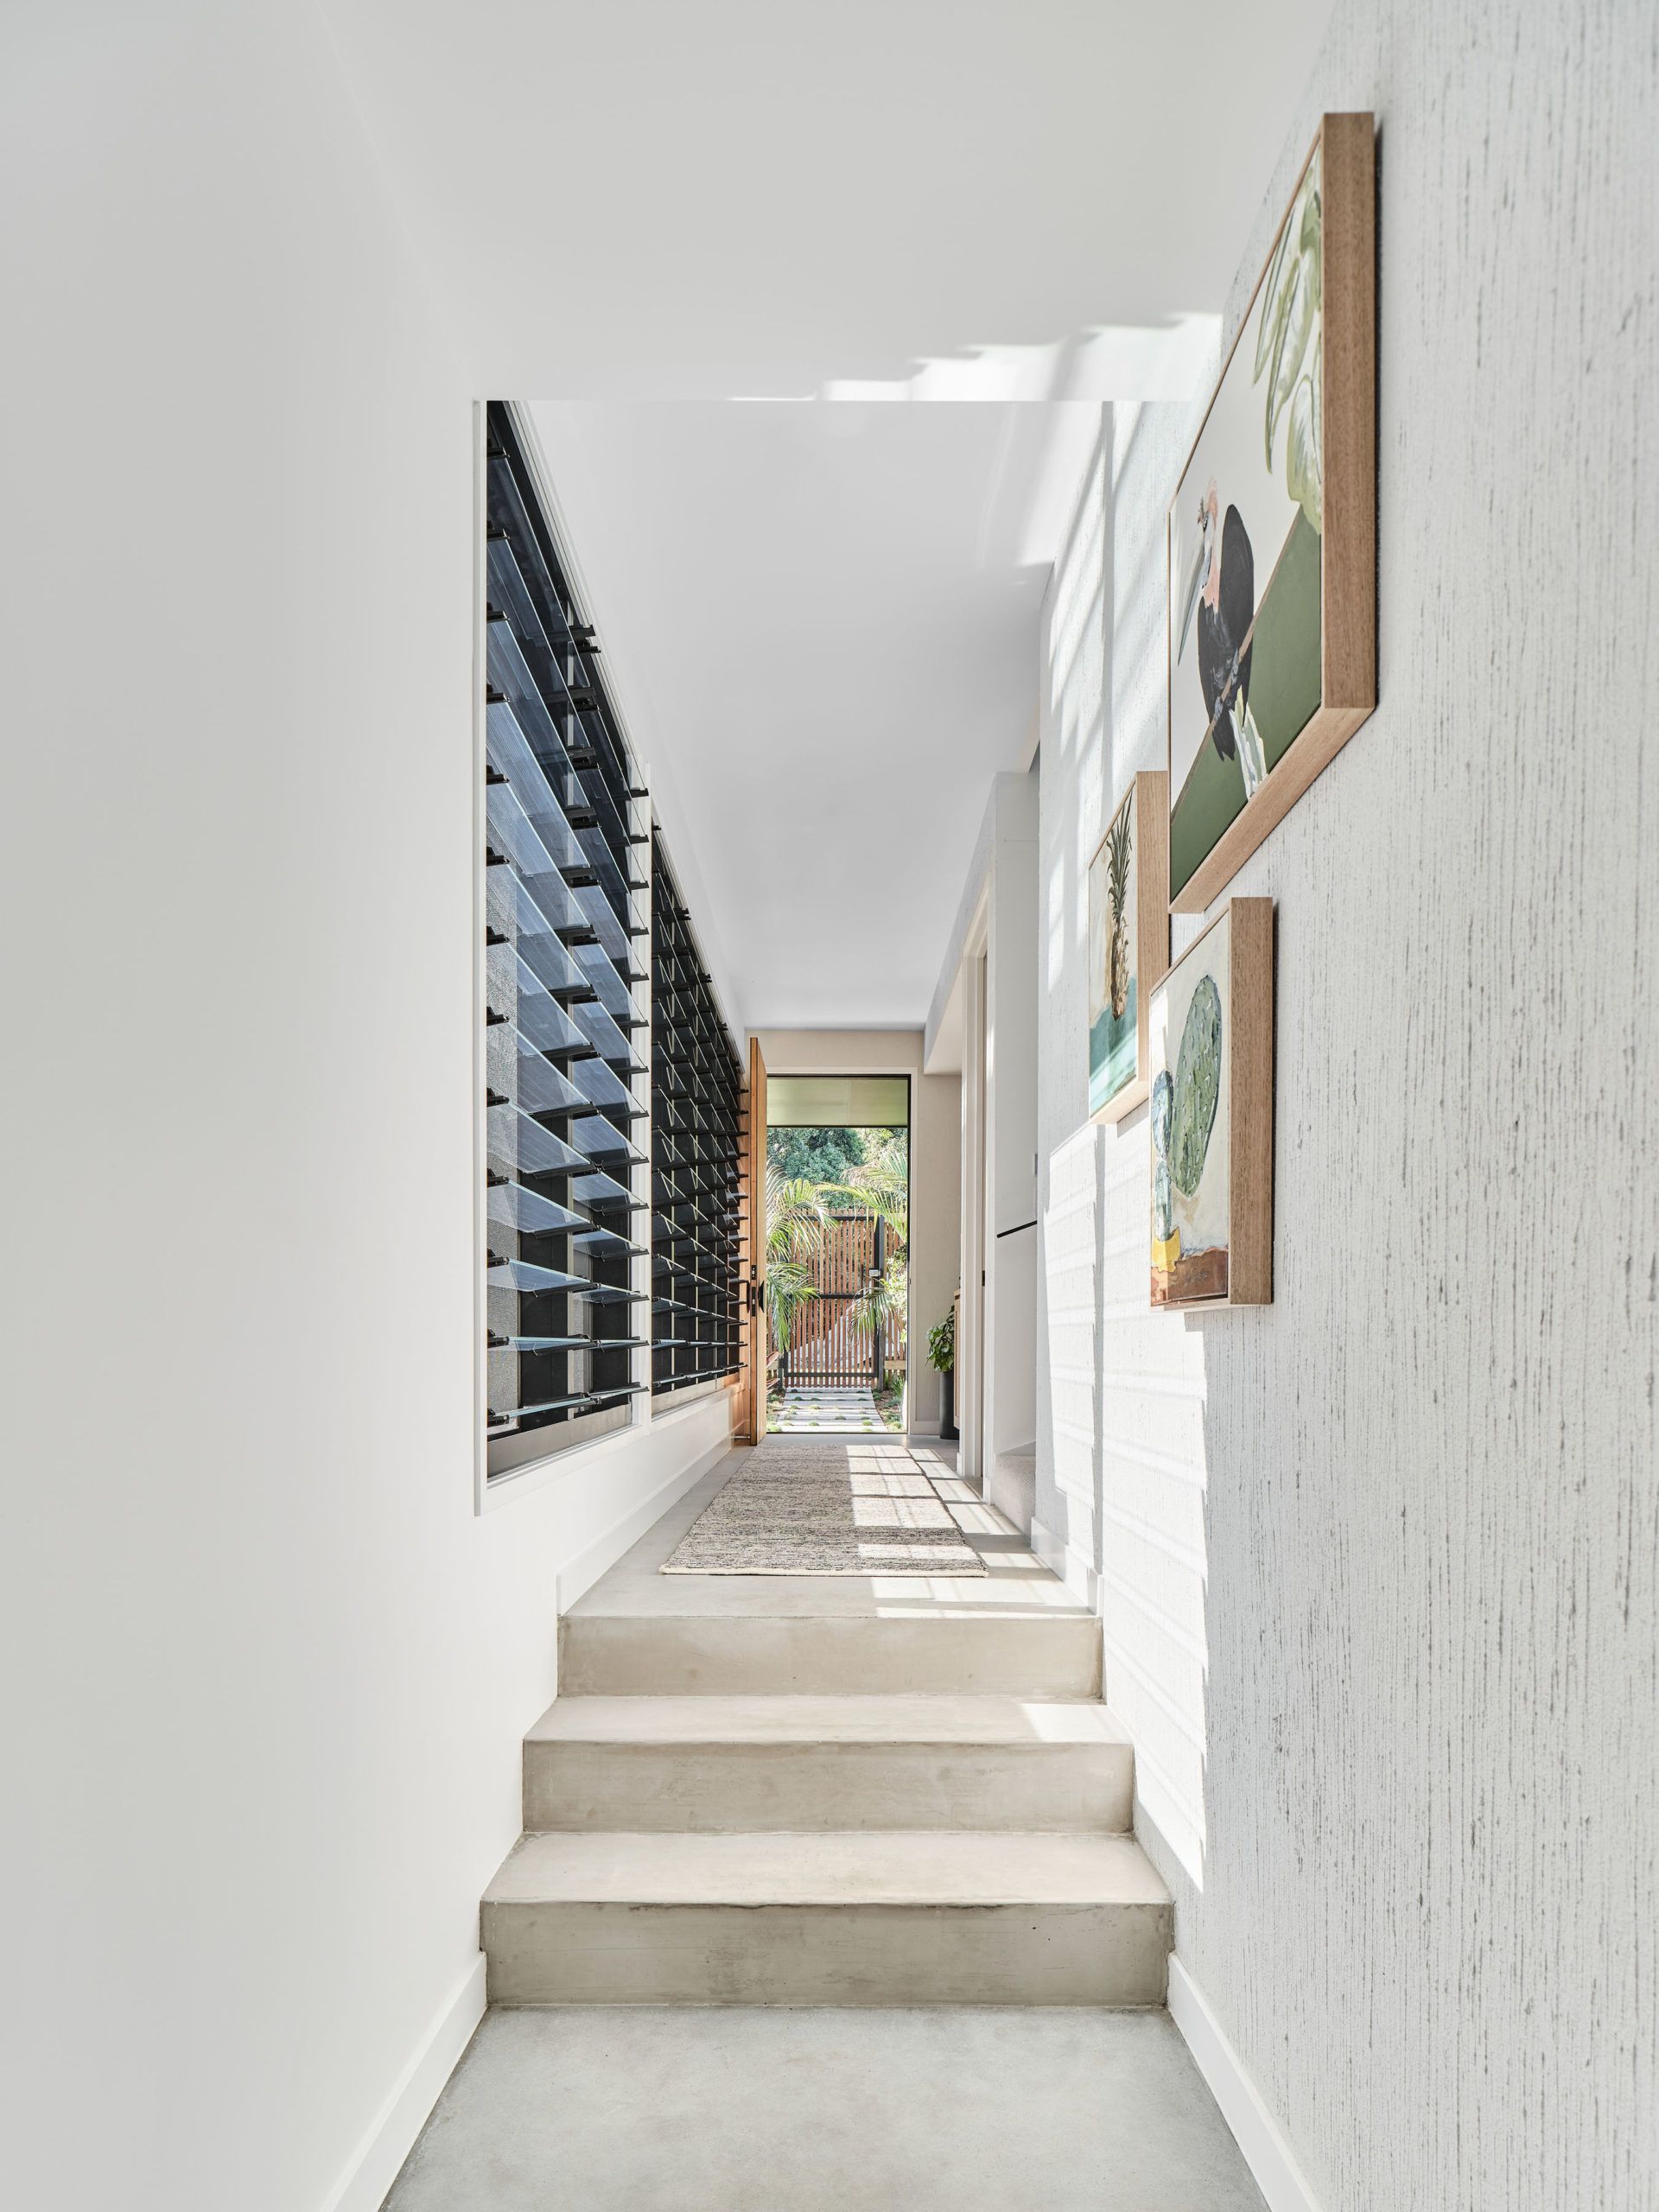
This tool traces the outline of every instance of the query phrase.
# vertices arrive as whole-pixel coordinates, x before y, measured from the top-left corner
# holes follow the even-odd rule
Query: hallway
[[[3,833],[6,1471],[1,1898],[12,1908],[0,2202],[33,2212],[1659,2212],[1659,772],[1647,759],[1659,670],[1659,49],[1654,0],[1555,10],[1474,0],[1191,0],[1187,6],[538,0],[25,0],[0,15]]]

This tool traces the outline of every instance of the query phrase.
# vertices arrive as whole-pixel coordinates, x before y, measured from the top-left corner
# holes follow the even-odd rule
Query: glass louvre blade
[[[516,1101],[520,1108],[533,1114],[570,1116],[581,1111],[587,1103],[574,1084],[516,1030],[512,1033],[516,1047]]]
[[[497,537],[490,543],[488,566],[490,604],[503,618],[512,645],[503,652],[517,652],[560,737],[560,751],[573,771],[591,757],[599,780],[584,786],[619,856],[625,849],[632,779],[601,709],[577,706],[575,694],[591,696],[603,686],[594,675],[595,656],[575,642],[561,615],[550,625],[543,618],[536,579],[547,574],[537,554],[528,572],[519,565],[512,542]],[[620,790],[613,790],[607,770],[625,772],[615,777]],[[571,672],[576,660],[583,666]]]
[[[575,665],[576,683],[601,695],[597,710],[582,710],[582,734],[593,746],[607,785],[614,781],[620,803],[632,791],[638,780],[626,747],[610,727],[596,652],[572,632],[567,605],[569,594],[550,568],[528,512],[527,493],[520,489],[506,456],[496,456],[489,463],[489,500],[493,532],[487,554],[491,603],[510,617],[540,679],[543,666],[554,684],[569,685],[568,671]]]
[[[588,1166],[583,1155],[515,1106],[492,1106],[486,1113],[486,1150],[491,1166],[511,1176],[582,1173]]]
[[[549,780],[565,800],[580,790],[563,734],[555,716],[557,707],[568,704],[568,698],[549,702],[538,685],[510,622],[504,617],[487,622],[486,668],[490,686],[512,707],[521,732]]]
[[[617,1022],[639,1023],[641,1012],[626,981],[607,953],[596,944],[582,947],[574,957],[606,1012]]]
[[[587,1217],[513,1182],[490,1185],[486,1197],[487,1219],[526,1234],[582,1231],[590,1236],[594,1233]]]
[[[575,646],[568,630],[560,626],[560,636],[552,637],[511,540],[497,537],[488,543],[486,564],[489,603],[507,618],[538,683],[565,683],[562,664],[571,657]]]
[[[643,1255],[647,1248],[634,1243],[619,1231],[601,1225],[584,1226],[573,1238],[574,1243],[584,1249],[597,1252],[607,1259]]]
[[[638,1203],[628,1187],[606,1173],[594,1172],[581,1175],[572,1185],[572,1193],[583,1205],[619,1206],[632,1210]]]
[[[583,1029],[550,993],[524,960],[510,947],[490,947],[486,953],[486,977],[492,1013],[509,1023],[537,1051],[573,1057],[587,1055],[594,1049]]]
[[[505,855],[526,880],[585,868],[579,844],[566,825],[561,838],[558,822],[544,811],[540,824],[533,823],[512,781],[493,781],[486,785],[486,826],[491,849]]]
[[[643,1163],[644,1155],[634,1149],[624,1134],[606,1119],[590,1115],[575,1122],[570,1132],[571,1141],[580,1147],[589,1160],[594,1162],[620,1158],[634,1164]]]
[[[539,681],[511,620],[504,618],[490,622],[486,658],[491,684],[512,707],[525,741],[575,829],[582,827],[579,816],[601,833],[601,842],[589,847],[587,863],[612,869],[620,886],[626,882],[630,803],[619,800],[587,764],[594,761],[594,716],[574,707],[570,686],[555,662],[543,670]]]
[[[498,865],[486,870],[486,910],[488,927],[516,948],[518,956],[550,994],[563,996],[593,988],[588,973],[565,945],[554,925],[512,866]],[[573,901],[556,876],[547,880],[557,887],[571,923],[580,919]]]
[[[580,887],[575,893],[576,902],[599,944],[613,963],[626,963],[633,940],[630,931],[641,926],[632,900],[625,901],[621,914],[601,888]]]
[[[594,864],[547,777],[525,741],[511,703],[493,702],[487,707],[486,757],[506,782],[487,785],[490,823],[493,833],[498,799],[508,813],[514,807],[558,871],[580,873]],[[518,854],[505,847],[516,861]]]
[[[609,1115],[620,1114],[631,1119],[640,1111],[637,1098],[616,1071],[599,1058],[575,1063],[570,1070],[571,1078],[586,1101],[594,1107],[604,1109]]]
[[[560,1292],[570,1296],[588,1296],[594,1287],[587,1278],[513,1258],[492,1255],[486,1279],[491,1288],[508,1288],[531,1293]]]
[[[497,1427],[515,1427],[530,1416],[582,1407],[590,1402],[588,1393],[579,1392],[562,1396],[539,1399],[531,1403],[518,1406],[507,1412],[492,1412],[492,1424]]]
[[[645,1064],[635,1057],[630,1039],[601,1004],[596,1001],[574,1006],[571,1016],[580,1031],[601,1058],[611,1064],[645,1072]]]

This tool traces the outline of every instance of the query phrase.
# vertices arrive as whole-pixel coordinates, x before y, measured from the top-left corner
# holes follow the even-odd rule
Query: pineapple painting
[[[1166,774],[1154,771],[1135,776],[1111,818],[1089,870],[1089,1106],[1091,1118],[1115,1122],[1147,1096],[1146,995],[1162,975],[1167,961],[1166,874],[1167,870]]]

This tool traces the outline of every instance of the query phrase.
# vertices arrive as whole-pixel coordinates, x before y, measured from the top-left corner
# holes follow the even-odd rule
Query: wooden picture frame
[[[1114,1124],[1145,1100],[1149,1092],[1148,1010],[1151,994],[1168,967],[1169,927],[1166,893],[1168,873],[1167,775],[1159,769],[1135,773],[1115,809],[1088,869],[1090,971],[1087,1020],[1090,1119]]]
[[[1204,912],[1376,706],[1376,206],[1374,118],[1359,113],[1325,115],[1183,469],[1166,523],[1166,709],[1170,810],[1170,905],[1174,912]]]
[[[1155,1308],[1187,1309],[1267,1304],[1272,1300],[1274,1017],[1274,902],[1265,897],[1231,899],[1174,963],[1151,997],[1151,1302]]]

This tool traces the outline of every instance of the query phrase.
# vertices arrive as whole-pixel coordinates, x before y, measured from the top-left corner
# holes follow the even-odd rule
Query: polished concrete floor
[[[963,1611],[1027,1619],[1059,1615],[1091,1621],[1094,1616],[1033,1554],[1015,1525],[982,1500],[978,1484],[957,1474],[957,1447],[931,1438],[884,1434],[831,1439],[847,1455],[849,1468],[861,1473],[911,1471],[912,1461],[931,1477],[969,1542],[982,1554],[986,1577],[661,1574],[660,1567],[704,1509],[749,1457],[743,1446],[728,1452],[569,1610],[571,1619],[805,1618],[944,1618]]]
[[[1262,2200],[1179,2037],[1165,2013],[988,2008],[899,2011],[577,2007],[489,2012],[390,2195],[385,2212],[1262,2212]]]

